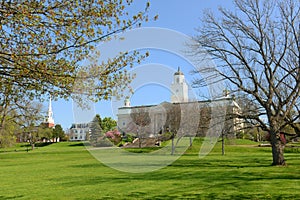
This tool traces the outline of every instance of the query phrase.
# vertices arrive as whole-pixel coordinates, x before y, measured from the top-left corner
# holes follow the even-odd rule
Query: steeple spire
[[[47,126],[50,127],[54,127],[54,122],[53,115],[52,106],[51,97],[50,95],[49,102],[48,111],[46,121]]]
[[[185,75],[180,71],[180,67],[178,65],[178,68],[177,73],[176,71],[174,75],[183,75],[181,76]]]

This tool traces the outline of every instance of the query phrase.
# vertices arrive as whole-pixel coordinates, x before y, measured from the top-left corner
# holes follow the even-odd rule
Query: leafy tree
[[[18,128],[13,122],[9,121],[4,125],[4,126],[0,128],[0,148],[3,148],[12,146],[15,142],[16,139],[14,134],[17,132]]]
[[[148,20],[147,12],[149,7],[149,2],[145,7],[145,11],[127,12],[133,1],[129,0],[125,1],[119,0],[108,1],[102,0],[89,1],[77,0],[72,1],[54,0],[46,0],[10,1],[0,0],[0,105],[3,109],[0,113],[0,127],[7,120],[8,110],[12,110],[19,106],[18,99],[32,100],[36,99],[43,100],[45,94],[49,94],[53,97],[72,98],[80,102],[82,93],[93,100],[107,99],[123,90],[130,81],[132,77],[124,70],[126,66],[131,66],[145,56],[139,56],[137,52],[130,53],[124,52],[117,56],[101,63],[96,59],[102,54],[95,49],[96,45],[109,40],[121,32],[140,25],[143,22]],[[86,67],[79,64],[87,61]],[[10,118],[18,118],[10,114]]]
[[[137,60],[136,53],[130,54],[125,52],[114,58],[102,63],[93,62],[87,67],[80,67],[79,62],[84,61],[94,48],[97,43],[107,41],[118,33],[136,26],[140,26],[141,22],[149,20],[147,14],[149,3],[145,6],[145,10],[140,12],[133,14],[127,10],[132,3],[132,0],[125,1],[119,0],[108,1],[102,0],[89,1],[75,0],[74,1],[50,0],[34,1],[36,0],[20,1],[8,1],[2,0],[0,3],[0,50],[0,93],[9,90],[14,97],[25,96],[29,98],[41,98],[46,94],[50,93],[53,97],[58,97],[69,98],[72,93],[84,93],[97,100],[104,98],[109,98],[116,90],[124,88],[130,78],[126,71],[123,71],[124,67]],[[94,91],[88,90],[92,82]],[[74,81],[79,82],[74,90]],[[100,52],[96,52],[94,57],[98,57]],[[85,85],[89,85],[88,89]]]
[[[65,133],[63,129],[60,124],[56,124],[53,130],[52,137],[55,141],[53,142],[57,142],[61,140],[65,137]]]
[[[2,94],[0,91],[0,127],[4,127],[5,123],[9,123],[11,122],[21,126],[27,126],[31,124],[31,123],[35,123],[41,120],[42,118],[41,114],[42,108],[42,104],[38,103],[20,95],[15,97],[12,93],[13,87],[7,87],[3,92]]]
[[[35,129],[36,130],[35,133],[35,142],[39,141],[40,142],[51,142],[51,139],[53,139],[53,129],[48,127],[45,127],[41,125],[42,126],[35,126],[34,130]]]
[[[0,146],[3,147],[11,146],[14,142],[14,130],[16,126],[16,124],[14,120],[14,117],[18,115],[16,110],[13,105],[12,107],[10,104],[11,100],[11,96],[3,94],[0,94]],[[6,93],[10,93],[7,90],[3,92]]]
[[[103,130],[103,132],[105,132],[112,131],[115,127],[116,129],[117,124],[116,120],[115,120],[110,117],[107,117],[103,118],[101,122],[101,126]]]
[[[198,55],[202,57],[206,52],[217,63],[218,67],[212,69],[210,66],[199,69],[201,73],[209,72],[212,76],[208,76],[203,80],[198,80],[198,83],[211,82],[225,79],[233,91],[239,91],[256,105],[256,109],[249,113],[240,114],[238,117],[253,121],[263,129],[269,132],[271,140],[273,160],[273,165],[285,165],[284,152],[284,143],[281,139],[280,134],[285,127],[289,125],[293,126],[299,118],[300,104],[300,40],[299,36],[300,32],[299,28],[300,20],[300,6],[299,1],[289,0],[282,1],[276,0],[235,0],[235,12],[222,8],[219,9],[221,16],[218,20],[211,12],[205,12],[203,19],[203,24],[198,30],[198,34],[195,38],[196,42],[194,49]],[[265,116],[267,121],[262,120],[261,116]],[[214,75],[219,75],[219,79]]]
[[[14,134],[18,136],[23,138],[28,139],[33,150],[35,142],[39,139],[38,134],[38,129],[36,125],[40,123],[43,118],[42,114],[42,104],[35,102],[33,102],[27,99],[22,97],[14,98],[9,94],[4,100],[3,108],[2,112],[2,116],[0,116],[1,122],[1,127],[4,131],[0,133],[5,135],[5,129],[7,131],[9,129],[15,130]]]

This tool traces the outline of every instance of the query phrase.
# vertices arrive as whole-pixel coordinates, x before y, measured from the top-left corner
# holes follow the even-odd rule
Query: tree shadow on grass
[[[53,144],[52,142],[38,142],[33,145],[36,147],[42,147],[47,146]],[[20,145],[20,147],[24,147],[31,148],[31,146],[28,142],[27,144]]]
[[[15,199],[25,197],[23,195],[9,196],[4,196],[0,195],[0,200],[4,199],[2,200]]]
[[[81,146],[85,146],[84,143],[80,142],[82,143],[78,143],[70,144],[67,146],[76,147]]]
[[[42,143],[35,143],[35,147],[43,147],[48,146],[54,144],[51,142],[44,142]],[[29,144],[29,146],[30,146],[30,145]]]

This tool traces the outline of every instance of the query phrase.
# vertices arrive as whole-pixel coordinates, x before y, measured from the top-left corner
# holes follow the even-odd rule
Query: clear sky
[[[150,47],[145,49],[150,52],[150,57],[145,60],[141,65],[138,65],[133,68],[134,72],[142,73],[142,77],[138,79],[138,83],[135,88],[135,93],[130,97],[131,105],[139,105],[158,104],[164,101],[170,101],[171,92],[168,88],[172,81],[172,74],[176,71],[179,65],[186,76],[188,83],[194,78],[189,74],[193,66],[189,61],[177,54],[174,45],[178,44],[177,36],[181,34],[190,38],[198,33],[194,29],[201,26],[200,18],[204,9],[210,9],[212,12],[217,13],[218,7],[222,6],[230,9],[234,9],[232,5],[232,0],[150,0],[150,16],[155,16],[157,13],[159,16],[157,21],[152,21],[143,24],[143,27],[156,27],[155,30],[162,27],[162,35],[169,31],[173,31],[175,35],[168,40],[169,45],[165,39],[159,39],[158,44],[149,45],[152,41],[146,41],[154,35],[151,33],[140,35],[148,44],[144,44],[142,41],[136,42],[132,42],[129,38],[128,42],[135,43],[137,45],[130,48],[139,48]],[[55,124],[61,124],[64,129],[69,128],[73,122],[83,122],[91,120],[92,116],[97,113],[104,117],[111,117],[117,120],[116,110],[124,100],[116,101],[103,101],[93,104],[93,111],[89,111],[86,115],[74,106],[72,100],[66,101],[64,100],[52,101],[52,107],[54,115]],[[135,0],[132,10],[142,9],[147,2],[144,0]],[[115,49],[112,44],[101,46],[108,55]],[[198,98],[201,92],[192,90],[194,98]],[[159,47],[163,44],[166,44],[166,47]],[[48,102],[45,102],[45,109],[48,105]],[[128,36],[132,36],[131,32]],[[139,32],[133,32],[136,34]]]

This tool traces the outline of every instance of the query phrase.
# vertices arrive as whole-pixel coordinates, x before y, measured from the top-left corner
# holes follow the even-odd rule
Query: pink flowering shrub
[[[114,129],[116,130],[109,131],[104,135],[112,142],[116,145],[120,143],[122,138],[121,135],[121,134],[118,130]]]

